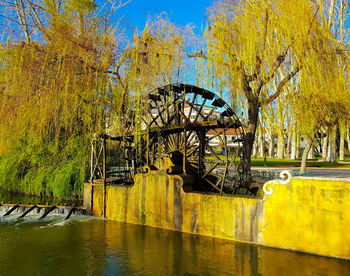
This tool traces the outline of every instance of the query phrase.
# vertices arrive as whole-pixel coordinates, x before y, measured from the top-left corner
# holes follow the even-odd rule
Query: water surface
[[[350,275],[350,262],[330,258],[318,257],[311,255],[248,245],[229,241],[129,224],[120,223],[84,216],[74,216],[71,220],[64,221],[64,216],[52,215],[39,222],[37,213],[23,219],[17,220],[18,213],[0,220],[0,275],[270,275]]]

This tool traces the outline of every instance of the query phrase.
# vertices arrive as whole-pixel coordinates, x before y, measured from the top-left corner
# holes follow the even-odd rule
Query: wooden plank
[[[71,209],[65,219],[66,220],[68,220],[71,216],[75,210],[75,207],[71,208]]]
[[[19,205],[17,204],[15,205],[8,211],[4,214],[4,216],[8,216],[9,215],[19,207]]]
[[[31,207],[20,216],[19,215],[18,220],[19,218],[23,218],[25,216],[29,213],[36,208],[37,208],[41,209],[36,205],[34,205]]]
[[[47,210],[46,211],[39,219],[39,220],[44,218],[55,209],[58,208],[56,206],[52,206]]]

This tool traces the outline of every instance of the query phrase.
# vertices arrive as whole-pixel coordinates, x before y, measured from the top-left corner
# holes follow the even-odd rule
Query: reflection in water
[[[76,205],[77,206],[81,206],[83,202],[81,202],[83,201],[78,199],[72,200],[66,200],[53,197],[45,196],[26,195],[26,194],[15,192],[10,192],[3,190],[0,186],[0,204],[1,202],[8,203],[16,203],[20,202],[26,204],[43,204],[41,205],[50,204],[56,204],[61,205],[66,204],[70,206]]]
[[[11,216],[0,221],[0,275],[142,275],[347,275],[350,271],[350,262],[267,248],[253,246],[217,239],[146,227],[78,216],[65,222],[63,217],[53,216],[39,222],[33,217],[22,220],[17,220]]]

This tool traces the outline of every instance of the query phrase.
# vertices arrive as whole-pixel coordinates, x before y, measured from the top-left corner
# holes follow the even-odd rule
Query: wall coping
[[[309,177],[297,176],[293,176],[292,180],[293,179],[298,179],[313,180],[332,181],[349,182],[350,182],[350,178],[341,178],[329,177],[331,178],[325,177]]]

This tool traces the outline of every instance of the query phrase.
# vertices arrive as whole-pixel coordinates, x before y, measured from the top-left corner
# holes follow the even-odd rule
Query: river
[[[17,219],[19,213],[14,213],[7,217],[0,216],[0,275],[270,275],[350,275],[350,262],[329,258],[320,257],[287,251],[249,245],[218,239],[147,227],[104,220],[86,216],[77,215],[66,221],[63,215],[50,215],[42,220],[38,220],[39,215],[34,213],[23,219]]]

